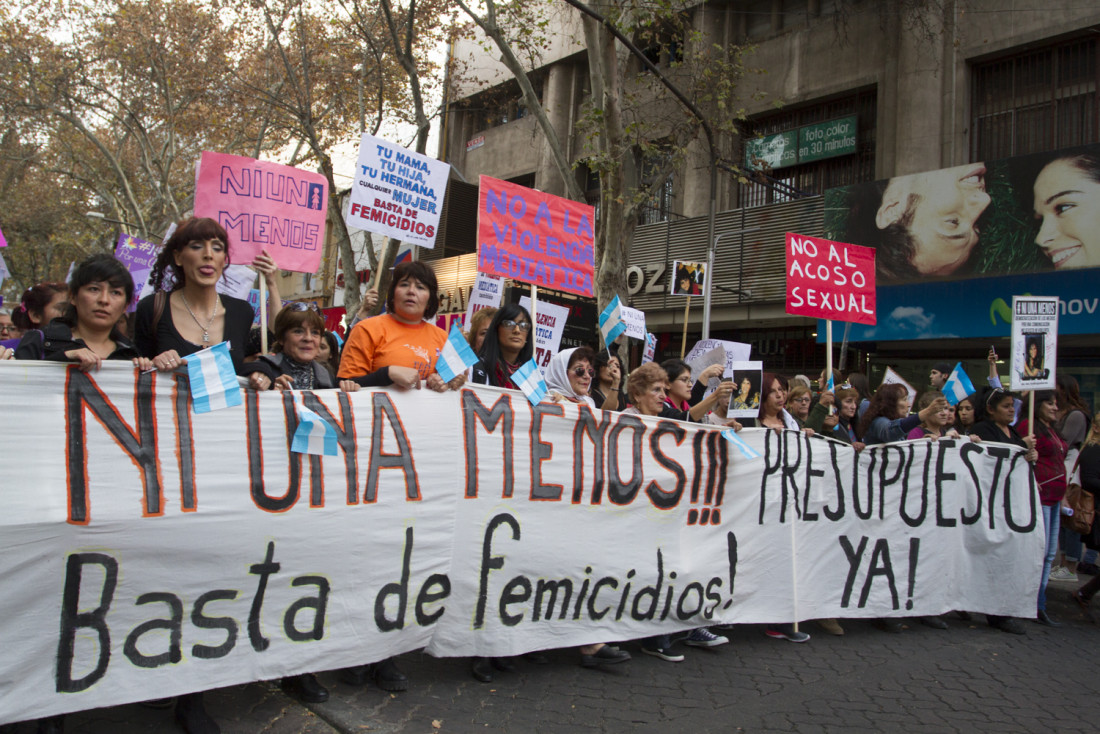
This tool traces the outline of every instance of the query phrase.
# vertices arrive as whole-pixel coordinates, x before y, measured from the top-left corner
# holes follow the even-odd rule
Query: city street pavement
[[[671,663],[641,654],[636,643],[623,643],[635,659],[604,670],[581,669],[575,650],[550,651],[548,664],[538,666],[521,659],[515,673],[499,673],[491,684],[478,683],[469,674],[468,661],[407,654],[399,659],[411,681],[408,692],[389,695],[371,684],[357,689],[338,682],[333,672],[318,676],[333,694],[326,704],[304,706],[285,696],[275,683],[258,683],[209,693],[208,706],[226,734],[436,733],[491,732],[854,732],[866,731],[945,732],[1053,732],[1089,730],[1100,716],[1095,677],[1100,641],[1100,598],[1087,615],[1068,596],[1080,583],[1051,583],[1048,611],[1065,624],[1056,630],[1026,621],[1027,636],[1011,635],[988,627],[981,614],[966,622],[949,613],[947,631],[934,630],[912,621],[902,634],[885,633],[865,621],[845,621],[845,637],[827,635],[812,621],[801,626],[814,637],[806,645],[771,639],[755,624],[722,630],[732,642],[710,650],[675,646],[687,656],[683,663]],[[65,730],[85,734],[138,734],[180,731],[168,711],[132,705],[70,715]],[[25,724],[15,727],[17,734],[29,734],[35,727]]]

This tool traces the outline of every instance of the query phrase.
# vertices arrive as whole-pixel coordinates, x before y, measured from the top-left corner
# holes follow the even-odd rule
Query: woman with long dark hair
[[[138,303],[135,320],[135,344],[142,355],[151,358],[157,370],[170,371],[180,366],[186,356],[227,340],[235,370],[240,373],[244,363],[250,331],[254,317],[253,309],[246,301],[218,293],[217,285],[230,261],[230,245],[227,231],[215,220],[207,218],[191,218],[181,223],[166,243],[155,261],[150,280],[155,292]],[[272,282],[275,277],[275,262],[265,253],[254,259],[253,266]]]
[[[1005,443],[1011,444],[1026,450],[1025,460],[1033,463],[1038,457],[1034,437],[1023,437],[1012,424],[1015,419],[1015,397],[1012,393],[999,388],[984,391],[976,401],[980,407],[979,414],[982,418],[976,422],[971,432],[971,436],[977,436],[983,441]],[[1002,631],[1014,634],[1025,634],[1025,630],[1018,620],[1011,617],[986,614],[989,625]]]
[[[915,415],[909,415],[909,403],[908,392],[904,385],[892,384],[881,385],[875,394],[867,411],[859,423],[859,432],[866,445],[902,441],[911,430],[948,406],[947,401],[941,396],[937,397]]]
[[[18,334],[0,344],[0,358],[7,359],[14,358],[15,349],[27,331],[44,329],[51,321],[64,315],[68,294],[68,288],[65,283],[53,282],[46,282],[27,288],[21,296],[20,304],[10,313],[11,331]]]
[[[1100,496],[1100,413],[1096,413],[1092,420],[1090,430],[1082,445],[1079,462],[1080,480],[1082,488],[1096,496]],[[1072,594],[1074,600],[1083,608],[1087,609],[1093,596],[1100,588],[1100,574],[1098,574]],[[1088,537],[1093,539],[1097,537],[1096,527],[1099,520],[1094,518],[1092,531]]]
[[[497,310],[489,324],[479,353],[479,362],[472,367],[471,382],[505,388],[517,389],[511,378],[517,369],[530,360],[533,354],[533,340],[531,336],[533,322],[527,310],[519,304],[506,304]]]
[[[1036,622],[1051,627],[1061,626],[1046,612],[1046,590],[1058,544],[1061,502],[1066,493],[1066,478],[1065,459],[1068,446],[1055,427],[1058,410],[1057,400],[1054,391],[1036,391],[1034,395],[1036,421],[1032,424],[1026,419],[1019,424],[1019,432],[1024,435],[1034,434],[1037,459],[1035,466],[1035,476],[1039,489],[1043,518],[1046,530],[1046,549],[1037,599]]]
[[[1059,410],[1055,428],[1066,441],[1068,448],[1066,459],[1067,471],[1072,472],[1079,456],[1081,447],[1088,433],[1091,420],[1091,410],[1080,394],[1078,382],[1074,377],[1060,370],[1056,377],[1056,394]],[[1080,535],[1063,524],[1060,528],[1059,536],[1059,555],[1051,572],[1051,579],[1061,581],[1077,581],[1078,564],[1082,559],[1082,540]],[[1067,481],[1075,481],[1073,476],[1067,476]]]

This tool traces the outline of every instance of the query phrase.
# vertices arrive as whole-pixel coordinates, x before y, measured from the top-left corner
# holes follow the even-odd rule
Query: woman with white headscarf
[[[547,366],[544,377],[551,399],[555,402],[565,401],[584,404],[593,409],[597,407],[594,401],[588,394],[595,375],[595,356],[592,350],[586,347],[566,349],[552,357]]]

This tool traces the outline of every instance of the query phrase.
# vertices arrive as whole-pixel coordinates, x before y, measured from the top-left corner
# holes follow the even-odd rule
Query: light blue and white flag
[[[547,395],[548,389],[542,377],[541,371],[533,358],[514,372],[511,379],[518,389],[522,391],[532,405],[538,404]]]
[[[605,344],[609,345],[621,334],[627,329],[626,324],[623,322],[621,310],[622,306],[619,298],[617,294],[601,313],[599,319],[599,328]]]
[[[835,384],[834,373],[829,373],[827,384],[826,391],[830,393],[835,393]]]
[[[944,385],[943,390],[945,397],[949,404],[956,405],[962,400],[976,392],[976,391],[971,381],[961,366],[961,362],[957,362]]]
[[[720,432],[721,436],[729,441],[735,446],[746,459],[755,459],[760,458],[761,454],[747,444],[737,433],[734,429],[728,428]]]
[[[240,405],[242,401],[240,388],[230,354],[228,342],[223,342],[207,349],[188,355],[186,359],[194,412],[198,414]]]
[[[455,321],[451,327],[447,340],[437,356],[436,371],[448,383],[456,377],[465,373],[466,369],[477,362],[478,359]]]
[[[336,456],[338,452],[338,442],[336,429],[317,413],[307,408],[296,400],[296,406],[299,423],[291,442],[291,452],[318,455]]]
[[[652,333],[646,332],[645,347],[641,363],[644,364],[654,360],[657,337]]]

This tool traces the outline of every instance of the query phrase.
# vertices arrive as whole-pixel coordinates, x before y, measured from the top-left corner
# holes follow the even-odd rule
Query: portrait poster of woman
[[[752,418],[758,416],[760,405],[760,388],[762,380],[762,362],[756,361],[732,362],[732,380],[734,384],[734,391],[731,396],[727,416],[741,418]]]
[[[922,281],[1045,272],[1066,268],[1100,267],[1100,144],[973,163],[828,190],[825,195],[824,237],[875,248],[878,285],[889,285]]]
[[[703,295],[703,288],[705,284],[706,263],[674,261],[672,270],[673,274],[671,295]]]

